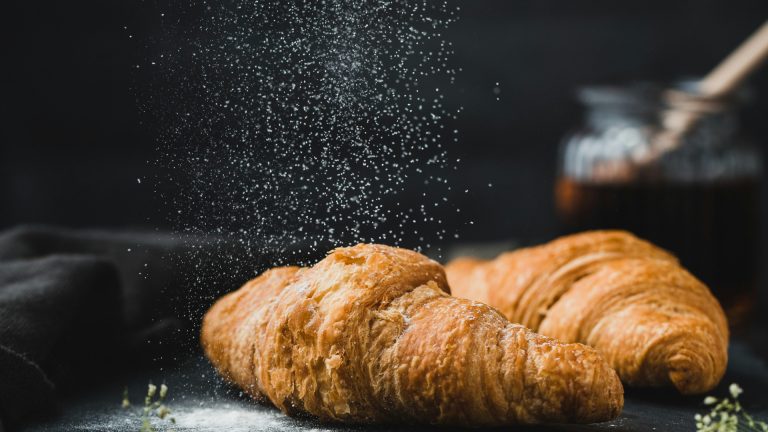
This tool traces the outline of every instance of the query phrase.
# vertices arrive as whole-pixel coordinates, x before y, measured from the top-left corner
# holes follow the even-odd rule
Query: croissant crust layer
[[[594,231],[563,237],[544,245],[506,253],[490,261],[462,258],[449,263],[446,270],[454,295],[485,302],[501,311],[509,320],[520,323],[542,334],[568,342],[580,342],[597,348],[617,371],[624,382],[633,386],[656,386],[673,385],[683,394],[695,394],[709,391],[721,380],[727,365],[728,327],[722,308],[706,286],[685,270],[671,254],[626,232],[620,231]]]
[[[595,422],[616,418],[623,404],[623,389],[615,372],[594,349],[581,344],[564,344],[509,322],[501,313],[482,303],[450,296],[443,267],[415,252],[379,245],[360,245],[333,251],[327,258],[310,268],[279,268],[270,270],[219,300],[205,315],[202,331],[202,344],[209,359],[225,377],[259,400],[270,402],[289,415],[310,416],[325,421],[360,423],[389,423],[402,422],[482,426],[551,422]]]

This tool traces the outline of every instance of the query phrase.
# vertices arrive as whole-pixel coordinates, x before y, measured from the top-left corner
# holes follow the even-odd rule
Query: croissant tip
[[[668,375],[672,384],[681,394],[690,395],[702,394],[713,389],[719,382],[725,370],[725,362],[721,365],[710,355],[702,355],[701,353],[687,352],[681,352],[669,358],[668,365]]]
[[[543,374],[545,378],[536,384],[542,392],[546,393],[559,386],[565,385],[568,389],[565,394],[569,395],[555,411],[544,417],[557,418],[558,412],[562,414],[561,420],[565,422],[583,424],[602,422],[613,420],[619,416],[623,408],[624,402],[624,389],[618,374],[598,352],[591,348],[580,344],[567,344],[547,354],[557,353],[553,358],[558,362],[559,374]],[[567,354],[563,353],[567,348]]]
[[[621,414],[624,403],[624,389],[618,376],[612,368],[608,367],[601,372],[605,376],[600,380],[603,392],[593,392],[593,397],[588,399],[578,412],[574,421],[578,423],[591,423],[609,421],[615,419]]]

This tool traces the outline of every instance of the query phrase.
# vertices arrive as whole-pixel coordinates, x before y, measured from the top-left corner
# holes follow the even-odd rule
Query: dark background
[[[580,109],[573,97],[575,87],[585,84],[649,80],[666,81],[705,73],[768,17],[768,1],[668,1],[474,0],[462,2],[461,18],[446,36],[456,45],[455,65],[464,68],[447,96],[453,104],[465,107],[457,125],[462,140],[448,150],[462,161],[452,180],[458,189],[468,188],[473,192],[452,197],[464,215],[448,221],[459,228],[463,240],[485,240],[502,237],[546,238],[556,231],[552,194],[558,144],[563,134],[580,123]],[[130,67],[148,54],[125,34],[124,25],[134,29],[136,34],[151,34],[157,6],[155,2],[86,0],[75,2],[17,2],[4,6],[0,153],[0,229],[27,222],[73,226],[168,228],[152,182],[137,183],[137,178],[153,178],[161,174],[151,162],[156,156],[155,129],[142,121],[132,89],[143,84]],[[762,70],[751,81],[758,98],[743,112],[744,128],[761,145],[768,143],[768,71]],[[498,101],[493,89],[498,81],[501,91]]]

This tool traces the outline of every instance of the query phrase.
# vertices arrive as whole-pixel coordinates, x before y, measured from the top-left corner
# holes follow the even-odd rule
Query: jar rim
[[[661,106],[661,92],[658,85],[648,82],[634,82],[623,85],[588,85],[582,86],[577,89],[577,99],[583,104],[589,107],[598,107],[602,106],[617,107],[626,106],[645,107],[652,108]]]
[[[696,92],[697,79],[682,79],[668,84],[640,81],[614,85],[586,85],[578,87],[576,94],[580,103],[590,108],[605,108],[621,110],[641,111],[645,112],[663,110],[671,108],[677,109],[708,112],[727,111],[737,108],[750,100],[752,93],[750,87],[744,86],[725,97],[706,97]]]

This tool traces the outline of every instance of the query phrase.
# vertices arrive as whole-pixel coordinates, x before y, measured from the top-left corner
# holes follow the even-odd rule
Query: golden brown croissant
[[[501,425],[519,423],[604,421],[617,417],[623,404],[623,389],[615,372],[594,349],[580,344],[563,344],[512,323],[488,305],[449,296],[443,267],[415,252],[379,245],[360,245],[336,250],[311,269],[281,268],[268,271],[220,300],[205,314],[201,341],[209,359],[224,376],[255,397],[268,400],[289,415],[310,415],[322,420],[360,423],[397,422],[473,425]]]
[[[567,342],[581,342],[597,348],[610,362],[625,383],[638,386],[659,386],[672,384],[683,394],[703,393],[714,387],[723,376],[727,363],[728,328],[723,310],[708,288],[682,268],[672,255],[624,231],[595,231],[564,237],[544,245],[503,254],[489,262],[463,258],[451,262],[446,269],[453,295],[484,302],[499,309],[507,318],[548,336]]]

